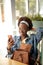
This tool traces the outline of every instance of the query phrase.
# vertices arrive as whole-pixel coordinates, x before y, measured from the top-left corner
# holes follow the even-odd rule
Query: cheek
[[[20,35],[21,31],[19,28],[19,33]]]
[[[19,30],[20,35],[24,35],[28,32],[24,30]]]
[[[22,36],[23,34],[21,30],[19,30],[19,35]]]
[[[21,33],[21,30],[19,30],[19,33]]]
[[[20,35],[22,33],[24,32],[21,30],[19,30]]]

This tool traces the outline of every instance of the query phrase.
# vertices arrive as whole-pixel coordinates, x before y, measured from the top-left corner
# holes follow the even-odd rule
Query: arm
[[[10,51],[13,53],[17,48],[17,44],[15,44],[11,47]]]
[[[14,46],[13,44],[10,50],[12,53],[18,48],[17,45],[16,41],[17,43],[17,37],[15,36],[13,37],[14,41]]]
[[[15,51],[16,46],[15,42],[16,38],[14,35],[14,39],[10,34],[8,37],[8,41],[7,50],[8,52],[12,52],[13,50],[11,49],[14,49]]]
[[[38,44],[43,37],[43,27],[39,27],[36,31],[36,29],[32,29],[37,32],[35,36]]]
[[[7,50],[10,50],[11,47],[14,43],[14,39],[13,41],[12,35],[8,35],[8,41]]]

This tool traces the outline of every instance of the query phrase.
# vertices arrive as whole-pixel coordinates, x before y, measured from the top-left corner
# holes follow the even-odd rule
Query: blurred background
[[[7,52],[6,48],[7,46],[8,35],[13,35],[11,36],[18,35],[19,35],[18,30],[18,24],[17,26],[18,22],[19,17],[23,16],[27,16],[28,17],[32,20],[33,24],[34,27],[37,28],[40,26],[41,27],[43,27],[43,0],[0,0],[0,53],[4,58],[6,56]],[[43,43],[42,45],[43,41],[43,39],[38,46],[38,47],[40,50],[42,59],[40,60],[43,60],[43,51],[42,53],[43,47]],[[43,62],[42,61],[42,63],[43,63]]]

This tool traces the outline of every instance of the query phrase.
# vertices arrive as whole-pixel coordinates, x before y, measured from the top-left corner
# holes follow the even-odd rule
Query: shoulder
[[[36,34],[31,34],[30,37],[32,38],[36,36]]]
[[[33,41],[34,41],[35,34],[31,34],[31,35],[27,37],[26,42],[27,43],[28,43],[33,45]]]

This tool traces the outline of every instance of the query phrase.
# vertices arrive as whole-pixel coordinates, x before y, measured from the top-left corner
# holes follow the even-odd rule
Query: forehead
[[[29,27],[25,24],[23,23],[18,25],[20,26],[19,27],[23,28],[27,28]]]

